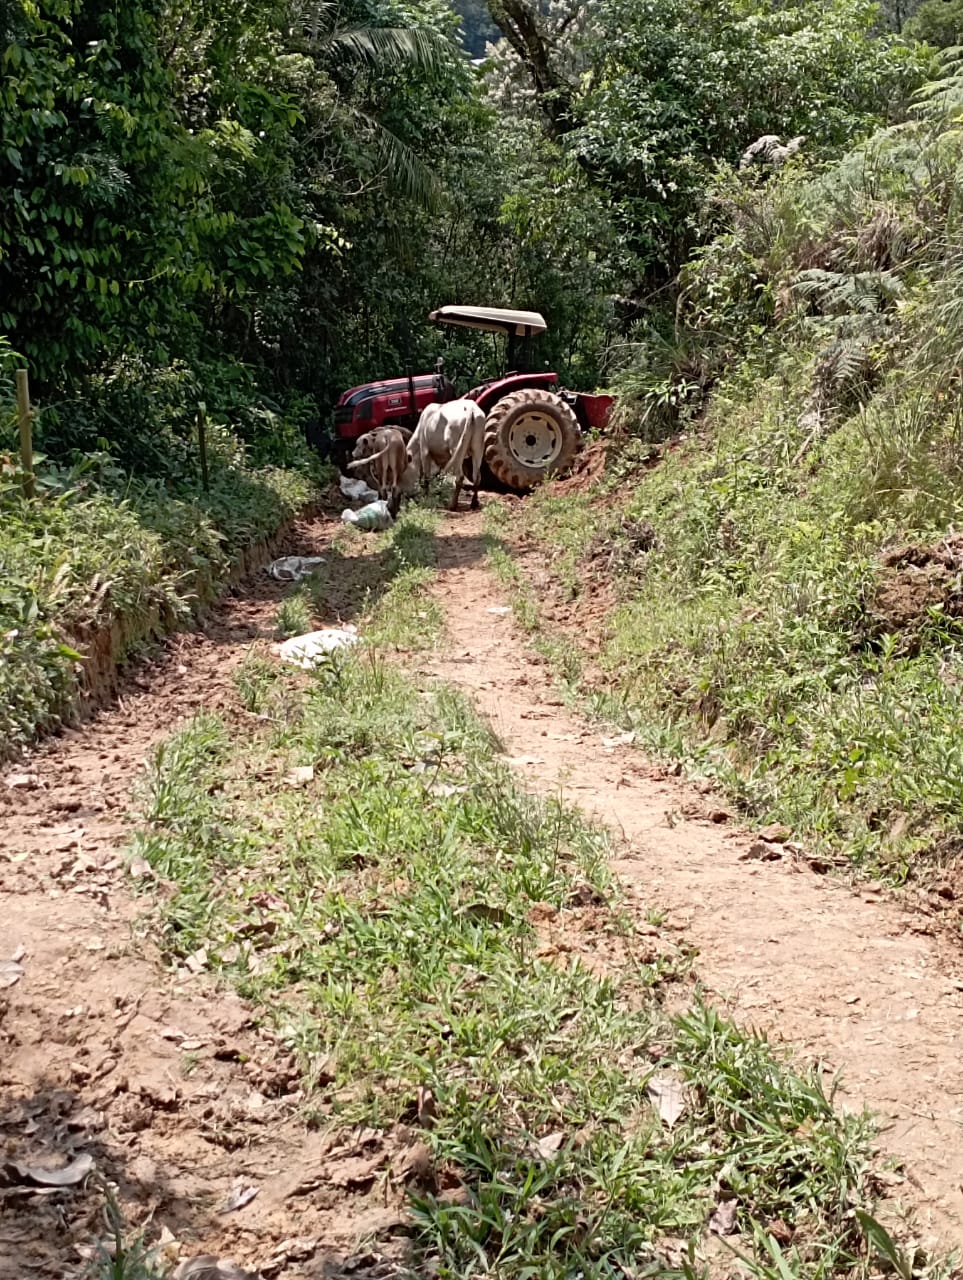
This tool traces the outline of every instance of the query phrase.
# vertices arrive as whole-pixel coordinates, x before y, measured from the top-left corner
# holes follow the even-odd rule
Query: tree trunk
[[[488,8],[492,19],[521,61],[531,80],[537,103],[545,119],[547,133],[554,141],[571,131],[577,123],[573,113],[574,86],[560,73],[553,60],[551,42],[546,33],[536,6],[525,0],[488,0]]]

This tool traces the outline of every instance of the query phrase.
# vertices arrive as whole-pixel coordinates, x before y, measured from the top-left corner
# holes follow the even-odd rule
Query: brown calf
[[[405,434],[400,428],[384,428],[359,437],[353,452],[353,461],[347,464],[348,470],[359,470],[368,466],[380,498],[387,501],[392,516],[396,516],[400,505],[402,479],[409,464]]]

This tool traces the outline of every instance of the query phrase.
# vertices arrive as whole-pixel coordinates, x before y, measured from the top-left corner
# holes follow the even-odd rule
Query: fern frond
[[[794,293],[816,304],[823,315],[875,314],[884,308],[886,304],[902,295],[904,288],[901,279],[891,271],[877,271],[844,273],[812,268],[798,273],[790,288]]]

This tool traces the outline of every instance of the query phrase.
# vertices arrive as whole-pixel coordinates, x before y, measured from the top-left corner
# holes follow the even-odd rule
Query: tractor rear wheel
[[[487,417],[485,459],[495,479],[515,489],[526,489],[543,481],[548,474],[561,474],[571,465],[580,443],[580,430],[574,412],[559,395],[537,388],[527,388],[507,394],[495,404]]]

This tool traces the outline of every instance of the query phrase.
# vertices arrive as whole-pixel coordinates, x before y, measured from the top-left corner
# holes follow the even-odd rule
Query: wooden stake
[[[23,473],[22,483],[24,496],[29,499],[34,499],[36,492],[33,464],[32,433],[32,411],[30,405],[28,375],[27,369],[16,369],[16,386],[21,462]]]
[[[197,412],[197,426],[202,485],[205,492],[209,492],[209,480],[206,435],[206,405],[202,404]]]

